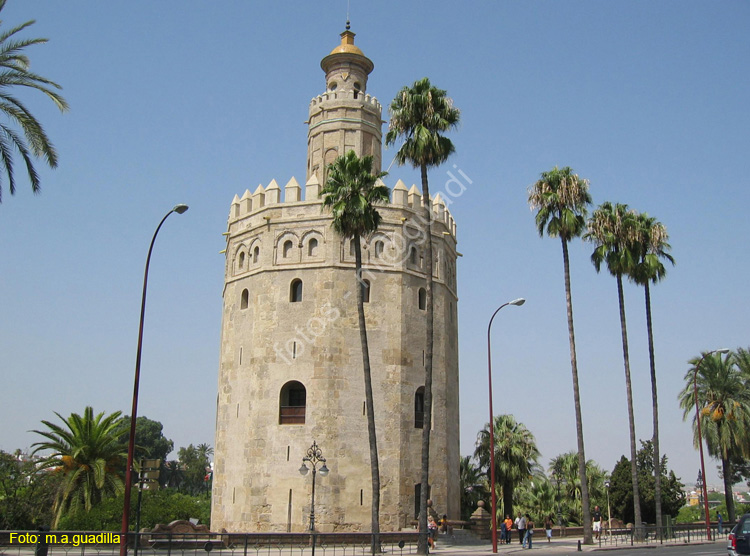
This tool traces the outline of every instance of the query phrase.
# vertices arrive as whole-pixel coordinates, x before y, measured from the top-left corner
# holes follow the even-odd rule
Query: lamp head
[[[329,472],[329,470],[324,462],[322,467],[319,470],[320,475],[323,476],[327,476]]]
[[[309,472],[309,468],[306,466],[304,461],[299,469],[299,473],[304,476]]]
[[[173,209],[173,211],[179,213],[177,214],[182,214],[186,212],[189,208],[188,205],[182,204],[177,204]]]
[[[609,489],[611,485],[610,481],[605,481],[605,483],[604,484],[606,489]]]
[[[726,354],[730,352],[730,349],[726,348],[722,348],[714,350],[714,353]]]
[[[508,303],[511,305],[520,306],[524,304],[526,300],[523,298],[518,298]]]

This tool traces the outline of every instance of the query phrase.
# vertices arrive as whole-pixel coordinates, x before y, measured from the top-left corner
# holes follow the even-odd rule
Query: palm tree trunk
[[[433,346],[434,329],[433,284],[432,232],[431,204],[428,181],[427,166],[422,163],[421,168],[422,196],[423,207],[427,229],[423,231],[426,237],[425,257],[426,287],[426,345],[425,354],[424,415],[422,435],[421,482],[420,495],[419,534],[417,554],[427,554],[427,504],[429,484],[429,458],[433,395],[432,394]]]
[[[584,544],[593,544],[589,491],[586,473],[586,464],[578,378],[573,316],[572,299],[570,281],[569,261],[567,240],[561,235],[563,254],[565,287],[570,348],[571,367],[572,373],[578,452],[578,473],[581,483],[581,496],[583,519]]]
[[[629,428],[631,459],[631,470],[633,493],[635,532],[636,539],[642,539],[642,520],[638,479],[636,438],[633,405],[631,375],[630,370],[625,308],[622,281],[622,277],[619,273],[616,277],[617,284],[622,340],[622,344],[625,374],[627,406],[629,424]]]
[[[359,235],[355,235],[353,239],[355,248],[356,286],[356,294],[364,376],[367,420],[371,469],[372,494],[371,511],[371,550],[373,554],[380,553],[379,528],[380,479],[374,408],[372,383],[367,333],[364,309],[361,248]]]
[[[727,516],[730,523],[734,523],[736,518],[733,494],[732,489],[732,480],[731,478],[732,474],[731,463],[728,457],[722,454],[722,471],[725,495],[725,500],[727,508]]]
[[[662,523],[661,480],[661,470],[660,466],[661,460],[659,446],[658,401],[654,349],[650,292],[648,281],[644,284],[648,339],[648,345],[649,353],[652,396],[653,430],[653,459],[654,477],[655,485],[654,489],[656,520],[657,531],[661,531]]]

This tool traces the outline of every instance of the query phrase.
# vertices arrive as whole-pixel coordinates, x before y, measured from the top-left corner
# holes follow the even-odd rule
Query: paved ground
[[[543,554],[554,554],[558,556],[567,555],[571,556],[579,554],[579,538],[558,538],[548,542],[543,535],[539,542],[534,541],[532,549],[534,553]],[[452,545],[448,542],[438,542],[436,549],[430,552],[437,556],[453,554],[464,556],[493,556],[491,543],[471,545]],[[621,549],[645,549],[654,548],[655,544],[647,544],[630,546],[629,542],[618,546],[580,545],[581,552],[609,552]],[[528,549],[523,549],[516,539],[512,544],[498,544],[498,555],[530,553]],[[726,547],[725,539],[720,540],[698,542],[690,544]],[[671,546],[666,543],[662,546]]]

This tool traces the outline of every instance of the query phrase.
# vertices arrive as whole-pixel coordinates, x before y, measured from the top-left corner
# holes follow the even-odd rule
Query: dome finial
[[[351,26],[350,27],[350,22],[347,18],[346,25],[346,27],[345,27],[347,31],[349,31]]]
[[[347,0],[347,14],[346,27],[346,31],[349,31],[350,29],[350,0]]]

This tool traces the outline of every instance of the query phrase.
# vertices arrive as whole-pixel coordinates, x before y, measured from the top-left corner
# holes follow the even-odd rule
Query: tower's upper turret
[[[322,59],[321,66],[326,76],[326,91],[311,100],[309,114],[307,181],[314,178],[321,185],[325,183],[327,166],[340,156],[352,149],[361,157],[369,155],[373,156],[373,171],[379,172],[381,166],[382,108],[378,100],[366,93],[368,75],[374,70],[374,65],[354,43],[355,34],[350,31],[347,21],[347,28],[341,35],[341,43]]]
[[[354,44],[355,33],[351,32],[347,23],[347,30],[341,33],[341,44],[334,48],[321,62],[321,67],[326,74],[326,91],[344,90],[365,93],[368,76],[374,68],[373,62],[364,55],[360,48]]]

